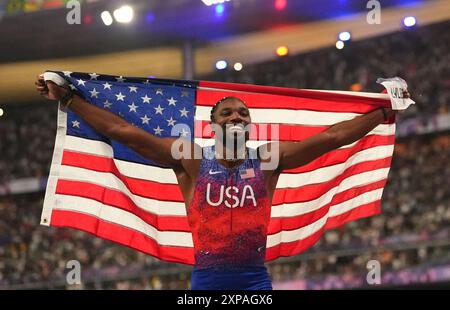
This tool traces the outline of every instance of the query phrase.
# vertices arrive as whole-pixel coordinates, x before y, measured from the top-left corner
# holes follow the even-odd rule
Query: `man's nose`
[[[243,123],[243,119],[242,118],[238,112],[234,112],[231,116],[230,122],[235,123]]]

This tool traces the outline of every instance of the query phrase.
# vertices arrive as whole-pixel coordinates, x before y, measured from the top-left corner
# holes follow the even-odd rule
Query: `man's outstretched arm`
[[[385,121],[384,114],[382,109],[378,109],[357,117],[351,120],[341,122],[334,125],[325,131],[300,142],[279,142],[279,161],[278,170],[292,169],[306,164],[326,153],[345,145],[355,142],[363,137],[377,126]],[[395,112],[388,108],[384,108],[388,117],[391,117]]]
[[[70,105],[70,109],[79,116],[94,129],[98,132],[129,147],[144,157],[164,165],[174,168],[182,166],[182,160],[173,158],[171,151],[171,147],[176,138],[159,138],[141,129],[130,124],[120,117],[110,112],[90,104],[81,97],[74,95],[73,99]],[[45,97],[49,99],[57,100],[61,99],[68,90],[49,81],[46,85],[41,76],[37,76],[36,89]]]

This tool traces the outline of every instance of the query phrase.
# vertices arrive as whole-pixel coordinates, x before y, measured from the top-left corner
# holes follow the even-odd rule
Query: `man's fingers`
[[[55,82],[49,81],[46,84],[46,85],[50,92],[51,90],[52,92],[57,90],[60,87],[54,83]]]
[[[46,87],[45,83],[35,82],[35,85],[38,87]]]

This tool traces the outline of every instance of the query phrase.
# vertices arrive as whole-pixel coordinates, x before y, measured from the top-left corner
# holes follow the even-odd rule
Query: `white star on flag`
[[[142,124],[149,124],[149,120],[150,120],[152,119],[146,116],[148,115],[144,115],[144,117],[139,118],[142,120]]]
[[[158,124],[157,128],[152,129],[155,131],[155,135],[161,135],[162,131],[164,131],[164,129],[161,129],[159,126]]]
[[[181,117],[186,116],[184,117],[188,117],[188,115],[187,115],[189,111],[184,108],[181,110],[179,110],[181,114]]]
[[[143,103],[150,103],[150,101],[152,98],[147,96],[146,94],[143,98],[142,96],[141,98],[143,101]]]
[[[77,80],[78,84],[78,86],[82,85],[85,86],[85,81],[81,80],[83,79],[78,79],[80,80]]]
[[[143,82],[145,84],[149,84],[150,83],[148,79]]]
[[[177,120],[175,120],[171,117],[172,118],[165,120],[168,122],[168,126],[174,126],[176,121]]]
[[[162,108],[159,104],[158,107],[154,108],[156,110],[155,114],[160,114],[162,115],[163,114],[163,110],[166,108]]]
[[[130,108],[129,112],[130,112],[134,111],[132,112],[137,112],[137,110],[135,110],[139,107],[135,105],[134,102],[130,105],[127,106]]]
[[[101,76],[95,73],[90,73],[92,74],[89,74],[91,78],[91,80],[97,80],[97,77]]]
[[[124,99],[126,96],[122,94],[121,93],[120,91],[119,94],[115,94],[116,98],[117,96],[117,101],[124,101]]]
[[[71,73],[73,72],[70,71],[62,71],[65,76],[70,77],[71,77]]]
[[[91,98],[98,98],[99,91],[98,93],[95,88],[91,91],[89,91],[91,94]]]
[[[68,86],[72,89],[70,90],[76,90],[76,87],[72,84],[71,84]]]
[[[104,87],[104,89],[108,89],[111,90],[111,88],[112,84],[110,84],[107,82],[101,85],[105,86]]]
[[[127,87],[130,89],[130,94],[132,92],[136,92],[137,94],[137,87],[131,86]]]
[[[177,100],[176,100],[172,97],[169,99],[167,99],[169,106],[172,105],[176,106],[176,104]]]
[[[105,108],[110,108],[112,104],[113,103],[110,103],[107,99],[104,103],[103,101],[104,107]]]
[[[157,89],[156,92],[156,94],[159,94],[163,95],[163,90],[161,89]]]
[[[76,120],[75,120],[73,121],[72,122],[72,127],[74,127],[81,128],[79,127],[80,123],[80,122]]]
[[[114,78],[118,81],[116,82],[123,82],[126,80],[121,76]]]

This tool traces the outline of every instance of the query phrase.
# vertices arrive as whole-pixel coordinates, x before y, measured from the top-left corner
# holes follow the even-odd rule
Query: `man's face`
[[[236,99],[230,98],[220,103],[217,109],[214,113],[214,123],[222,128],[224,135],[224,137],[229,136],[236,136],[245,134],[245,141],[248,140],[249,132],[244,130],[247,125],[251,123],[251,120],[248,108],[246,106],[242,101]]]

